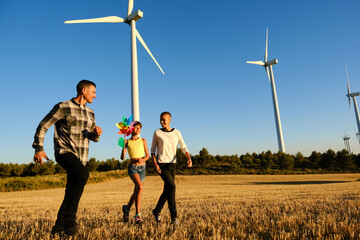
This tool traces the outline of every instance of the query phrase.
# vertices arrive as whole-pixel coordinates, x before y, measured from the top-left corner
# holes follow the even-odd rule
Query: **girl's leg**
[[[135,204],[136,210],[136,214],[140,213],[140,209],[141,197],[143,186],[141,181],[140,178],[139,174],[133,174],[131,177],[131,178],[135,185],[134,192],[132,196],[133,197],[134,197]]]
[[[135,193],[137,188],[135,184],[135,186],[133,192],[131,196],[127,205],[126,204],[126,208],[129,212],[131,207],[134,203],[135,201]],[[131,179],[133,178],[131,177],[130,177]]]

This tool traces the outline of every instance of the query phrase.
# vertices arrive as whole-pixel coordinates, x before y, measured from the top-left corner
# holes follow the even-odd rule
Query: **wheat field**
[[[143,193],[141,210],[144,222],[140,227],[132,221],[125,223],[121,220],[121,206],[126,204],[133,189],[133,184],[128,177],[101,183],[87,185],[81,199],[78,214],[79,233],[73,237],[63,236],[50,236],[51,229],[56,219],[57,211],[63,199],[64,189],[58,189],[0,193],[0,239],[189,239],[360,239],[360,222],[359,218],[360,194],[360,174],[326,174],[322,175],[236,175],[214,176],[176,176],[177,193],[177,205],[180,225],[175,229],[171,227],[167,204],[162,212],[163,220],[157,227],[150,213],[162,191],[163,183],[159,176],[146,177]],[[135,215],[133,207],[130,214]]]

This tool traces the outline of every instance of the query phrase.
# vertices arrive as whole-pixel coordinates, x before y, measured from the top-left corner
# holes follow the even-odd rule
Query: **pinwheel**
[[[123,116],[122,118],[122,122],[116,123],[116,126],[120,129],[118,133],[119,134],[124,134],[124,138],[121,137],[118,141],[118,145],[123,148],[125,147],[125,142],[126,136],[128,136],[132,133],[133,129],[134,121],[132,121],[133,119],[133,115],[132,115],[128,118],[127,118]]]

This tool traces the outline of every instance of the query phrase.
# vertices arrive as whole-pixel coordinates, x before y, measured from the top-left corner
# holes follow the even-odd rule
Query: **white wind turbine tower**
[[[143,12],[139,10],[132,12],[133,8],[134,0],[129,0],[128,5],[128,10],[126,18],[121,18],[117,16],[112,16],[97,18],[88,19],[76,20],[65,21],[65,23],[128,23],[131,27],[131,77],[132,99],[132,112],[134,121],[140,121],[139,106],[138,74],[137,53],[136,41],[136,37],[144,47],[164,75],[165,74],[160,66],[143,40],[136,28],[136,22],[143,17]]]
[[[357,123],[358,129],[358,133],[356,133],[360,145],[360,120],[358,108],[356,100],[356,96],[359,96],[360,94],[360,92],[351,93],[350,91],[350,87],[348,73],[346,61],[345,63],[346,70],[348,89],[348,94],[346,96],[348,97],[349,105],[350,108],[351,104],[351,98],[353,101],[354,105],[354,109]]]
[[[247,61],[247,63],[259,65],[264,66],[268,76],[271,85],[272,93],[273,105],[275,118],[277,133],[279,151],[284,152],[285,152],[282,130],[280,116],[278,105],[277,97],[274,78],[273,74],[272,65],[277,64],[279,60],[275,59],[272,60],[268,61],[267,62],[268,48],[268,30],[267,28],[266,35],[266,45],[264,62],[262,61]]]

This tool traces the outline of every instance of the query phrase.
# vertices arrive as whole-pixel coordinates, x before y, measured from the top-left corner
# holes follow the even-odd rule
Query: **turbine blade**
[[[164,75],[166,74],[164,72],[156,60],[147,46],[137,30],[135,28],[135,32],[137,37],[141,43],[147,51],[154,61]]]
[[[268,50],[268,29],[267,27],[266,34],[266,45],[265,54],[265,58],[264,62],[266,63],[267,62]]]
[[[347,80],[348,90],[348,94],[350,94],[350,92],[349,79],[348,74],[347,65],[345,61],[346,72]]]
[[[347,84],[348,96],[347,94],[349,105],[349,109],[351,107],[351,103],[350,92],[351,94],[350,89],[349,80],[347,66],[346,62],[345,61],[346,72],[347,80]]]
[[[66,24],[73,23],[119,23],[124,22],[124,19],[116,16],[109,16],[107,17],[95,18],[89,19],[73,20],[65,21]]]
[[[128,5],[128,10],[127,15],[128,17],[131,13],[133,9],[133,0],[129,0]]]
[[[266,66],[265,68],[269,79],[269,83],[271,81],[270,76],[269,67]]]
[[[259,65],[263,66],[266,64],[264,62],[260,61],[246,61],[246,63]]]

